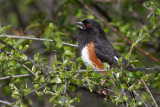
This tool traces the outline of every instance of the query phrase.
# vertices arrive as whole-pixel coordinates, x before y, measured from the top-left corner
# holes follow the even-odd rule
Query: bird
[[[121,58],[122,58],[122,65],[125,69],[129,71],[135,67],[133,65],[129,65],[127,60],[116,50],[107,38],[107,37],[103,29],[103,28],[100,23],[95,20],[91,19],[84,19],[83,21],[77,22],[77,26],[79,30],[77,35],[78,47],[79,50],[81,54],[81,57],[84,63],[87,67],[90,66],[92,70],[105,70],[104,63],[108,63],[108,67],[109,69],[115,67],[119,67],[118,63],[118,59]],[[133,91],[131,94],[131,97],[134,97]]]

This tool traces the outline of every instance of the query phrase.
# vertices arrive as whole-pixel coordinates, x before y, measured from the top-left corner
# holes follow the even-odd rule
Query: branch
[[[101,14],[96,10],[95,9],[84,4],[78,0],[74,0],[82,7],[83,7],[93,15],[99,19],[99,20],[103,22],[105,26],[109,28],[109,29],[115,33],[124,40],[130,45],[134,44],[132,42],[132,41],[129,40],[123,35],[115,28],[114,28],[110,25],[109,25],[102,14]],[[153,56],[148,52],[144,50],[138,46],[135,46],[135,50],[136,49],[140,52],[147,56],[152,60],[157,63],[159,63],[159,60]]]
[[[129,70],[133,72],[134,71],[151,71],[160,70],[160,69],[159,65],[158,67],[148,68],[137,68],[131,69]],[[105,70],[94,70],[96,72],[105,72],[110,70],[112,69],[109,69]],[[86,72],[88,70],[77,70],[78,73]],[[92,72],[93,70],[89,71]],[[120,70],[122,69],[117,69]]]
[[[11,107],[19,107],[15,105],[11,105],[13,104],[7,101],[0,100],[0,103],[7,105]]]
[[[138,92],[137,94],[134,90],[135,95],[139,97],[139,98],[146,107],[149,107],[145,102],[140,96]]]
[[[6,35],[5,33],[6,36],[10,38],[21,39],[26,39],[31,40],[44,41],[54,42],[54,40],[47,39],[41,38],[36,38],[23,36],[19,36],[11,35]],[[75,47],[79,47],[77,45],[64,42],[61,43],[64,45]],[[0,39],[2,37],[6,37],[4,35],[0,35]]]
[[[116,73],[113,72],[113,73],[117,79],[120,85],[124,96],[126,96],[126,94],[124,88],[123,89],[122,84],[118,77]],[[126,101],[126,107],[128,107],[128,99],[124,100]]]
[[[65,99],[66,95],[67,83],[67,76],[65,76],[65,87],[63,91],[63,103],[62,107],[64,107]]]
[[[155,107],[159,107],[158,106],[155,99],[154,98],[147,85],[143,79],[141,79],[141,80],[145,87],[147,92],[148,92],[155,106]]]
[[[27,56],[27,60],[33,64],[34,66],[35,64],[35,67],[39,69],[43,74],[47,75],[47,74],[35,61],[28,57]],[[8,44],[4,41],[0,39],[0,43],[1,43],[12,49],[18,51],[16,52],[22,53],[22,52],[12,46],[13,45]],[[24,53],[23,52],[23,54],[24,54]]]
[[[160,66],[159,68],[137,68],[130,70],[133,71],[151,71],[160,70]],[[21,75],[13,76],[13,78],[22,77],[27,77],[27,75],[30,76],[34,74],[23,74],[25,75]],[[110,69],[106,70],[94,70],[96,72],[106,72],[110,70]],[[5,76],[7,77],[1,77],[0,80],[8,79],[12,77],[9,76]],[[88,71],[86,70],[78,70],[75,72],[80,73],[82,73]],[[88,72],[92,72],[94,71],[92,70]],[[49,67],[52,71],[53,69]],[[119,68],[119,70],[120,70],[120,69]]]
[[[26,74],[22,75],[16,75],[11,78],[16,78],[21,77],[19,78],[23,77],[26,77],[34,75],[32,74]],[[8,76],[4,77],[1,77],[0,80],[10,79],[11,77],[12,76]]]
[[[94,94],[99,97],[102,98],[108,98],[108,96],[104,94],[94,90],[92,90],[92,94]],[[79,89],[86,90],[84,91],[90,92],[90,89],[86,88],[88,87],[78,85],[76,84],[70,83],[70,85],[74,86]],[[106,90],[109,91],[111,90]]]

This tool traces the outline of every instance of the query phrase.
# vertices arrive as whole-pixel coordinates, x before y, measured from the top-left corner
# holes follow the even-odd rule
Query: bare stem
[[[32,74],[25,74],[23,75],[17,75],[13,76],[12,78],[16,78],[21,77],[19,78],[23,77],[26,77],[34,75]],[[0,80],[4,80],[12,77],[10,76],[5,76],[7,77],[1,77]]]
[[[137,94],[134,90],[135,95],[139,97],[139,98],[146,107],[149,107],[145,102],[140,96],[138,92]]]
[[[5,35],[10,38],[21,39],[25,39],[32,40],[41,41],[45,41],[54,42],[54,40],[47,39],[41,38],[37,38],[25,36],[21,36],[9,35]],[[63,42],[61,43],[64,45],[69,45],[67,46],[77,47],[77,45],[69,43]],[[6,37],[4,35],[0,35],[0,37]]]
[[[158,106],[155,99],[149,89],[147,85],[143,79],[141,77],[141,80],[145,87],[147,92],[148,92],[155,106],[155,107],[159,107]]]
[[[11,105],[13,104],[7,101],[0,100],[0,103],[4,104],[11,107],[19,107],[15,105]]]

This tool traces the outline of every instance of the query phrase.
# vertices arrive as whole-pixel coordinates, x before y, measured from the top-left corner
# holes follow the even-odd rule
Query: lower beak
[[[83,23],[81,22],[76,22],[77,25],[76,26],[77,28],[82,29],[83,29]]]

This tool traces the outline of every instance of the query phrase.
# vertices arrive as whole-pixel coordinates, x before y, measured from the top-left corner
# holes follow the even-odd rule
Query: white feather
[[[91,65],[93,70],[97,70],[97,67],[96,69],[92,62],[89,58],[89,56],[87,46],[86,46],[82,49],[81,56],[81,57],[84,62],[86,67],[89,67],[87,66]]]
[[[118,57],[114,56],[114,60],[115,58],[118,62]]]

